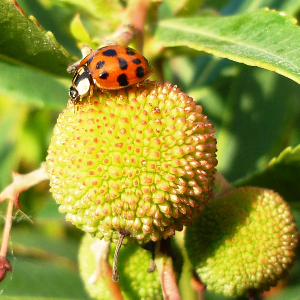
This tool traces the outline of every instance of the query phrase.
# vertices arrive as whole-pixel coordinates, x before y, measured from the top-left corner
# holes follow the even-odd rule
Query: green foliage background
[[[271,188],[283,195],[292,207],[296,220],[300,224],[299,198],[300,192],[300,86],[300,29],[296,22],[299,17],[300,2],[296,0],[209,0],[166,0],[159,3],[153,1],[147,21],[145,36],[144,54],[156,69],[152,78],[169,81],[177,85],[201,104],[217,130],[219,170],[228,180],[237,186],[249,184]],[[0,0],[0,191],[11,182],[11,170],[26,173],[36,169],[45,159],[53,128],[58,114],[66,105],[72,76],[65,69],[81,55],[76,41],[97,45],[103,37],[108,37],[122,21],[122,13],[127,1],[107,0],[18,0],[25,13],[21,12],[11,0]],[[9,299],[88,299],[77,271],[77,251],[82,233],[65,222],[48,190],[47,182],[21,194],[20,200],[23,212],[16,211],[11,237],[10,260],[15,270],[0,284],[1,298]],[[300,299],[300,265],[297,261],[286,282],[285,288],[271,295],[269,299]],[[195,295],[188,286],[189,277],[186,271],[180,284],[183,299],[195,299]],[[222,296],[207,292],[206,299],[223,299]],[[7,203],[1,203],[1,209],[3,222]]]

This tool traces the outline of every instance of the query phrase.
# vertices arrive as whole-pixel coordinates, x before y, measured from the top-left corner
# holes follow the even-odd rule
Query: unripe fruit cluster
[[[189,257],[201,280],[209,289],[230,296],[239,296],[251,291],[261,292],[275,286],[277,282],[292,265],[295,257],[299,236],[293,216],[286,202],[276,193],[267,189],[252,187],[243,187],[229,191],[212,199],[195,224],[186,230],[185,243]]]
[[[190,225],[193,219],[198,217],[199,212],[207,203],[211,193],[216,163],[216,141],[214,137],[215,130],[206,116],[202,114],[202,108],[191,98],[169,83],[148,83],[144,85],[135,86],[107,93],[96,89],[91,99],[85,98],[75,106],[70,102],[65,110],[59,116],[49,148],[47,159],[47,170],[49,174],[51,190],[54,198],[60,205],[60,211],[67,213],[66,219],[85,231],[97,237],[117,242],[120,231],[124,230],[130,234],[125,238],[124,243],[137,241],[142,244],[150,240],[155,241],[173,236],[176,230],[182,230],[184,225]]]
[[[158,300],[162,300],[163,298],[160,280],[157,269],[150,273],[147,271],[151,257],[151,253],[136,245],[129,245],[125,247],[123,246],[120,251],[118,271],[120,276],[119,286],[120,286],[124,299],[133,300],[131,299]],[[87,233],[82,240],[79,251],[79,262],[80,274],[87,290],[90,296],[98,300],[109,300],[113,298],[111,292],[108,287],[111,283],[111,276],[100,276],[95,283],[91,281],[91,276],[94,274],[97,267],[97,262],[95,258],[95,254],[91,249],[93,248],[93,244],[100,242],[98,239],[92,237]],[[112,243],[110,253],[110,264],[112,261],[115,246]]]

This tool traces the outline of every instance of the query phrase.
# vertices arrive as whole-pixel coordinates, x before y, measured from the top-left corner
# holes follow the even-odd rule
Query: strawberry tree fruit
[[[60,206],[59,210],[66,215],[66,219],[78,227],[94,236],[107,241],[117,242],[121,234],[125,237],[122,243],[133,242],[144,243],[172,237],[176,230],[182,230],[184,225],[190,225],[207,203],[211,195],[216,163],[216,141],[214,137],[214,127],[202,112],[202,107],[176,86],[149,81],[145,83],[118,90],[106,91],[95,88],[92,96],[84,97],[78,102],[69,101],[66,109],[59,115],[50,144],[46,163],[53,197]]]
[[[202,282],[206,285],[209,290],[235,297],[249,293],[258,293],[266,290],[275,285],[291,267],[295,257],[299,236],[293,216],[287,203],[277,193],[263,188],[251,187],[241,187],[224,193],[211,199],[204,211],[194,225],[186,229],[185,244],[189,258]]]

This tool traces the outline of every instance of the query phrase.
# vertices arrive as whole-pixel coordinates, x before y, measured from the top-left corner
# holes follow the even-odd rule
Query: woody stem
[[[9,200],[6,214],[5,223],[3,234],[2,243],[0,253],[0,257],[1,257],[5,258],[7,253],[8,246],[10,235],[11,226],[12,222],[12,217],[14,205],[13,201]]]

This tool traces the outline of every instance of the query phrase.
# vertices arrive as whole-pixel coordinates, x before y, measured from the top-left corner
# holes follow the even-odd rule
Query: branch
[[[14,171],[12,172],[13,182],[3,190],[0,194],[0,202],[4,201],[5,200],[12,200],[14,205],[18,208],[21,209],[21,207],[19,201],[19,197],[20,193],[41,182],[47,180],[49,180],[48,174],[45,168],[45,162],[43,162],[40,168],[30,173],[26,174],[20,174]]]
[[[138,40],[138,48],[141,53],[142,53],[143,37],[144,26],[147,15],[148,10],[151,3],[151,0],[129,0],[128,3],[125,13],[124,25],[128,23],[135,28],[137,34]]]
[[[10,263],[6,257],[8,246],[9,241],[12,218],[13,209],[14,205],[12,201],[9,201],[7,209],[6,218],[3,235],[2,243],[0,253],[0,281],[1,281],[5,278],[7,271],[13,272],[12,271],[12,267]]]
[[[0,282],[5,278],[7,271],[12,272],[12,268],[9,261],[6,258],[7,251],[9,242],[13,211],[14,206],[21,209],[19,201],[19,196],[21,192],[26,190],[42,181],[49,179],[45,167],[45,163],[42,164],[40,168],[28,174],[22,175],[16,172],[12,172],[13,182],[3,190],[0,194],[0,202],[5,200],[9,200],[6,215],[5,222],[0,253]]]

